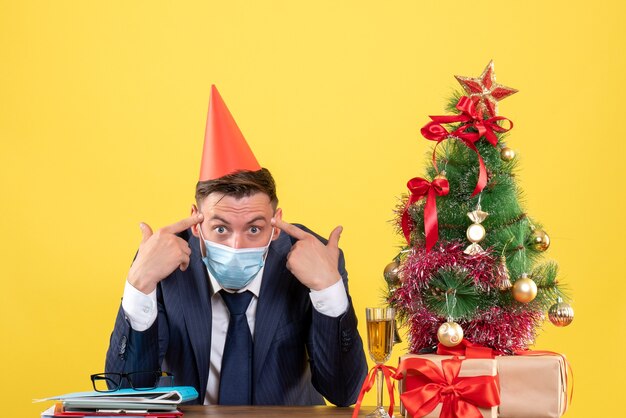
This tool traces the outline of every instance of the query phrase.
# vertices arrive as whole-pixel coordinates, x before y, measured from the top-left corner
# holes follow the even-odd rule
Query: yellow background
[[[478,76],[493,57],[498,81],[521,91],[500,103],[500,113],[515,121],[509,142],[522,160],[519,175],[529,215],[543,223],[553,242],[546,256],[557,260],[574,298],[576,318],[571,326],[560,330],[547,322],[535,348],[565,352],[574,367],[576,392],[569,417],[611,416],[620,410],[625,325],[623,258],[624,147],[623,128],[625,5],[620,1],[403,1],[229,2],[81,1],[5,1],[0,2],[0,229],[1,233],[0,382],[3,416],[37,416],[48,404],[31,404],[31,399],[90,388],[88,374],[102,371],[107,344],[129,266],[140,239],[140,220],[158,228],[188,215],[198,171],[210,85],[216,83],[260,162],[274,172],[286,221],[301,222],[325,235],[339,222],[345,227],[340,243],[346,254],[352,292],[364,336],[364,307],[380,304],[383,286],[382,271],[402,243],[391,227],[392,211],[409,178],[423,175],[430,143],[418,135],[429,114],[441,114],[448,94],[459,87],[452,75]],[[406,348],[397,345],[394,357]]]

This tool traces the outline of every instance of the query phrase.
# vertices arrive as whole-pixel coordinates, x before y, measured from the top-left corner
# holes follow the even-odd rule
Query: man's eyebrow
[[[216,220],[221,222],[225,224],[229,224],[229,222],[225,219],[218,215],[214,215],[210,218],[208,219],[211,221]]]
[[[212,221],[218,221],[225,224],[230,225],[229,221],[216,214],[212,216],[207,220]],[[248,225],[252,224],[258,221],[264,221],[266,220],[264,216],[260,215],[258,215],[247,222]]]
[[[256,222],[261,220],[264,221],[266,220],[264,216],[259,215],[247,222],[247,224],[252,224]]]

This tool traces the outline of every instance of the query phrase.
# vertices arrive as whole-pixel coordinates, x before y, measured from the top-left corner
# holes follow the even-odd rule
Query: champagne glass
[[[381,365],[388,361],[391,354],[394,341],[394,324],[395,310],[392,308],[366,308],[367,333],[368,341],[368,350],[371,358],[377,365]],[[383,399],[383,389],[384,377],[382,369],[378,369],[376,378],[377,384],[377,408],[366,416],[369,417],[390,418],[389,413],[382,407]]]

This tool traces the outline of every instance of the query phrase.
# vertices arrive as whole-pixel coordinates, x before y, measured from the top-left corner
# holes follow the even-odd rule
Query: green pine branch
[[[479,292],[472,280],[468,275],[467,271],[457,268],[442,268],[430,280],[428,289],[425,289],[423,293],[423,300],[426,307],[433,312],[442,317],[451,317],[455,319],[470,319],[477,310],[482,309],[492,304],[492,297],[485,293]]]

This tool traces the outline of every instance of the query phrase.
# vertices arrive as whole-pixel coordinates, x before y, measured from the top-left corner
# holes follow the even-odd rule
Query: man
[[[216,89],[212,87],[200,178],[196,188],[196,205],[192,205],[191,216],[154,232],[147,224],[140,224],[143,238],[128,275],[122,303],[117,316],[106,360],[106,372],[165,370],[173,373],[176,384],[196,387],[200,395],[198,403],[300,405],[323,404],[322,395],[335,405],[344,406],[355,402],[367,368],[356,318],[347,290],[347,275],[342,254],[338,247],[341,227],[334,228],[327,241],[305,228],[283,222],[273,178],[268,170],[260,167]]]

